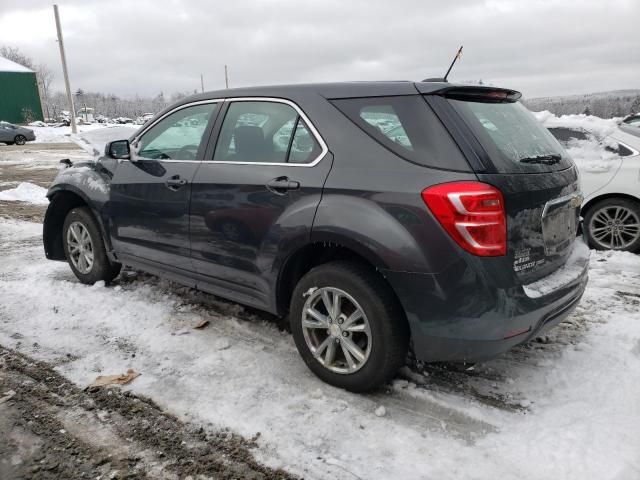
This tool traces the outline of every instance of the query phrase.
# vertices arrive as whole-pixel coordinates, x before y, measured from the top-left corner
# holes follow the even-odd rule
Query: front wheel
[[[121,264],[111,263],[107,257],[103,239],[98,225],[89,209],[85,207],[72,209],[67,215],[63,227],[63,246],[67,260],[73,272],[82,283],[91,284],[101,280],[108,283],[118,275],[121,268]]]
[[[355,392],[368,391],[391,379],[405,361],[409,342],[409,331],[404,313],[393,293],[377,272],[355,263],[347,262],[332,262],[314,268],[300,280],[294,291],[290,311],[290,323],[297,348],[308,367],[320,378],[329,384]]]
[[[584,228],[586,237],[590,246],[600,250],[610,249],[634,252],[640,250],[640,203],[624,198],[610,198],[601,201],[592,206],[587,212],[584,219]]]
[[[15,144],[18,145],[25,145],[26,141],[26,137],[22,135],[17,135],[14,140]]]

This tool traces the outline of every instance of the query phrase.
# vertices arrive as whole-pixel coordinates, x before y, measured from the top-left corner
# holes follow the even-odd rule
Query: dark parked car
[[[289,315],[296,346],[309,368],[326,382],[354,391],[366,391],[391,378],[405,361],[409,347],[421,361],[475,362],[488,359],[532,338],[566,317],[579,301],[587,282],[588,248],[575,240],[581,199],[576,168],[559,143],[517,101],[521,94],[512,90],[431,82],[365,82],[250,88],[200,94],[173,104],[128,140],[111,142],[99,161],[63,169],[47,192],[50,202],[44,223],[44,245],[47,258],[67,261],[82,283],[113,280],[123,263],[277,315]],[[401,134],[386,135],[392,125],[402,126]]]
[[[17,144],[18,145],[23,145],[28,141],[34,141],[36,138],[33,130],[6,122],[0,122],[0,142],[9,145]]]

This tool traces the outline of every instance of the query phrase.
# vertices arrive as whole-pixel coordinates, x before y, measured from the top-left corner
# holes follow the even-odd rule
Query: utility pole
[[[224,67],[225,71],[225,82],[227,90],[229,88],[228,73],[228,68],[226,64],[225,65]]]
[[[64,77],[68,102],[70,106],[70,120],[72,132],[73,134],[77,133],[77,128],[76,124],[74,103],[71,91],[68,73],[62,33],[59,16],[58,5],[53,4],[56,26],[59,46]]]
[[[201,78],[201,90],[204,94],[204,88],[203,75],[202,72],[200,76]]]

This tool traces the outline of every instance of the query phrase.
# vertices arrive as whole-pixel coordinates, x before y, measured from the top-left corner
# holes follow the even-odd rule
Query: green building
[[[2,57],[0,57],[0,121],[4,121],[12,123],[25,123],[38,120],[43,120],[43,115],[38,86],[35,72],[23,66]]]

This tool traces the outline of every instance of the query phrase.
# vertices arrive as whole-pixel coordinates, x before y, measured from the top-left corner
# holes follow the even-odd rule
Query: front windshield
[[[449,99],[450,102],[463,117],[491,158],[497,170],[503,173],[524,172],[537,172],[564,169],[571,165],[569,156],[557,140],[533,116],[520,102],[510,103],[490,103]]]

